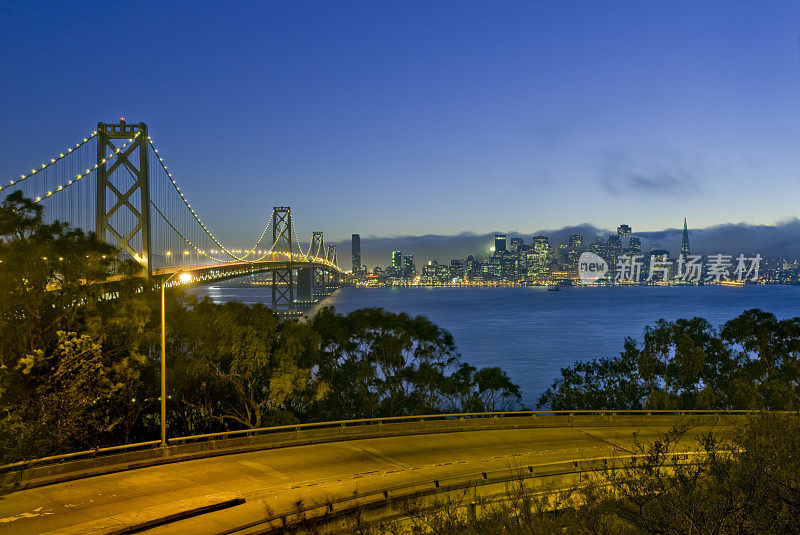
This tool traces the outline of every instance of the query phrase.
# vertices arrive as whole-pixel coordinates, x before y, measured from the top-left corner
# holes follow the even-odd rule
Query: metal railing
[[[606,417],[630,415],[645,416],[671,416],[716,415],[737,416],[761,413],[766,411],[752,410],[590,410],[550,410],[453,413],[369,418],[307,423],[228,431],[171,438],[167,441],[170,447],[203,442],[241,437],[255,437],[294,431],[299,432],[306,430],[332,428],[339,429],[359,426],[409,422],[423,423],[471,419],[487,419],[562,416],[593,416]],[[114,454],[159,448],[160,440],[149,441],[87,450],[21,461],[0,466],[0,473],[76,460],[96,458]],[[789,411],[779,411],[785,413]]]
[[[514,495],[510,493],[507,484],[572,475],[578,475],[578,486],[591,474],[634,468],[628,464],[647,455],[642,453],[631,454],[558,461],[469,473],[390,486],[381,489],[355,493],[326,500],[316,503],[302,504],[294,509],[252,520],[225,533],[232,533],[247,529],[259,533],[283,533],[287,529],[322,525],[349,517],[359,516],[369,511],[390,508],[391,514],[385,516],[400,518],[408,515],[397,512],[397,505],[433,496],[457,492],[462,499],[466,496],[465,491],[470,490],[470,496],[477,496],[478,489],[501,485],[506,485],[493,494],[506,499]],[[707,451],[674,451],[666,456],[664,466],[695,465],[708,456]],[[381,520],[380,516],[371,520],[360,518],[361,525],[370,526]],[[714,452],[718,454],[732,454],[731,450],[722,450]],[[550,494],[558,490],[550,489],[542,493]],[[427,504],[435,508],[441,501]],[[573,484],[562,490],[573,489],[577,486]]]

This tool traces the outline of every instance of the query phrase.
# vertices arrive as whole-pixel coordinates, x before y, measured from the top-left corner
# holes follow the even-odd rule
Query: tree
[[[103,284],[113,275],[118,275],[124,285],[125,276],[140,268],[130,261],[120,261],[113,247],[97,240],[95,236],[58,222],[44,224],[41,205],[23,197],[18,190],[5,198],[0,206],[0,295],[5,296],[0,302],[0,355],[1,363],[8,364],[5,359],[15,360],[18,356],[42,349],[52,349],[56,343],[58,330],[76,330],[84,317],[92,314],[106,289]]]
[[[575,409],[642,409],[647,391],[638,374],[636,363],[633,357],[638,353],[634,339],[627,338],[625,342],[625,351],[617,358],[601,358],[585,362],[577,362],[571,367],[561,368],[561,378],[556,379],[551,387],[541,395],[538,401],[538,407],[548,407],[554,410]]]
[[[761,408],[775,410],[798,410],[800,406],[800,318],[779,320],[772,314],[757,309],[753,309],[726,323],[721,332],[722,339],[728,344],[738,372],[729,393],[730,405],[739,408]]]
[[[478,369],[464,362],[448,379],[443,391],[449,401],[444,410],[451,411],[475,412],[492,411],[509,411],[514,409],[518,406],[521,399],[521,392],[519,386],[513,383],[505,372],[497,367],[493,367]]]
[[[719,405],[715,393],[723,389],[733,367],[729,352],[711,325],[703,318],[679,319],[673,322],[659,320],[654,327],[645,327],[643,346],[640,350],[631,345],[626,346],[627,357],[635,362],[639,374],[647,389],[646,407],[656,409],[679,408],[693,408],[699,404],[705,405],[709,408]]]
[[[6,366],[0,371],[0,395],[3,411],[0,421],[0,436],[4,437],[3,449],[7,458],[43,456],[52,452],[66,452],[77,448],[83,449],[99,445],[105,433],[113,427],[117,417],[116,408],[111,402],[122,385],[114,380],[118,374],[104,366],[100,345],[88,336],[59,331],[55,351],[36,350],[20,359],[13,368]],[[29,396],[20,395],[20,391],[29,391]]]
[[[168,341],[168,366],[176,399],[194,412],[185,414],[183,424],[188,432],[196,432],[214,421],[224,428],[231,426],[253,428],[296,420],[291,410],[297,397],[304,395],[312,400],[324,397],[328,387],[312,373],[311,366],[319,350],[319,339],[309,326],[290,321],[281,322],[273,311],[260,304],[249,306],[234,301],[218,306],[206,298],[202,302],[188,296],[185,306],[173,300]]]
[[[317,313],[312,322],[312,327],[321,337],[321,355],[318,374],[331,388],[331,395],[314,410],[319,419],[353,418],[437,413],[446,410],[486,410],[487,406],[508,408],[520,400],[519,389],[498,369],[476,370],[470,367],[460,367],[460,356],[456,350],[452,335],[423,317],[413,318],[405,314],[395,314],[379,309],[361,309],[344,316],[336,314],[333,309],[327,308]]]
[[[114,248],[79,230],[59,222],[43,223],[41,206],[14,192],[0,203],[0,304],[0,433],[4,437],[2,455],[66,452],[70,448],[92,446],[119,440],[113,435],[125,418],[144,357],[136,349],[141,347],[140,336],[150,310],[135,299],[111,303],[103,298],[111,278],[116,279],[116,288],[133,297],[134,291],[124,291],[135,283],[127,276],[140,269],[132,262],[119,261]],[[86,376],[90,368],[98,373],[95,383]],[[86,411],[85,399],[93,399],[93,411]],[[75,411],[74,426],[70,423],[69,411]],[[114,407],[106,413],[100,407]]]
[[[660,320],[653,326],[645,327],[641,346],[629,337],[619,357],[577,363],[561,370],[561,376],[539,399],[539,406],[548,406],[554,409],[746,409],[797,410],[800,406],[800,318],[779,320],[772,314],[758,310],[749,310],[727,322],[719,332],[703,318],[681,319],[671,322]]]

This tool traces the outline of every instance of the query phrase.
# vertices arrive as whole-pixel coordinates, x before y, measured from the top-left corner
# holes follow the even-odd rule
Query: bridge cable
[[[186,198],[177,185],[176,181],[172,178],[172,174],[168,171],[166,166],[163,161],[162,157],[158,156],[158,151],[155,147],[150,136],[148,136],[148,143],[153,150],[155,155],[164,171],[171,182],[175,190],[179,195],[181,199],[194,218],[204,231],[220,249],[233,258],[240,261],[245,261],[244,259],[239,257],[226,248],[210,231],[191,207]]]
[[[126,146],[139,136],[139,132],[137,132],[133,138],[119,148],[116,149],[114,153],[108,156],[108,158],[103,158],[99,164],[96,163],[93,167],[87,169],[83,172],[78,174],[74,179],[70,179],[64,183],[42,195],[35,198],[33,201],[38,203],[45,199],[50,197],[66,189],[80,180],[97,170],[100,166],[105,164],[109,158],[112,158],[118,155],[118,153],[125,149]]]
[[[191,247],[195,249],[197,252],[210,259],[222,263],[226,261],[212,256],[208,254],[203,250],[198,247],[191,241],[184,236],[172,223],[162,212],[155,203],[151,199],[150,204],[179,237],[187,244]]]
[[[267,232],[271,223],[271,217],[258,240],[252,249],[240,257],[233,253],[228,249],[215,237],[201,220],[195,211],[191,207],[186,198],[177,185],[176,181],[172,178],[172,174],[168,171],[162,157],[158,155],[158,149],[156,149],[151,137],[152,136],[148,136],[148,142],[160,164],[170,181],[175,190],[179,195],[181,199],[194,218],[204,231],[212,240],[216,244],[227,254],[233,258],[240,261],[249,261],[245,258],[255,251],[258,245],[263,239]]]
[[[71,147],[67,149],[66,153],[60,153],[58,157],[52,158],[50,159],[50,163],[43,163],[41,169],[31,169],[30,173],[21,175],[21,178],[14,180],[10,180],[8,185],[0,186],[0,191],[1,191],[28,179],[30,177],[48,168],[68,156],[74,151],[80,148],[87,143],[97,135],[97,131],[93,131],[88,137],[84,138],[82,142],[76,143],[75,147]]]

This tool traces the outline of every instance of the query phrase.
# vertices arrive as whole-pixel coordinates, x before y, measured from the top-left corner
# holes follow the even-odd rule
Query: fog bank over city
[[[520,236],[529,244],[535,234],[548,235],[551,244],[566,244],[570,235],[581,234],[586,245],[600,237],[604,240],[617,230],[599,229],[588,223],[559,229],[539,230],[530,232],[500,231],[483,234],[463,233],[456,235],[440,235],[432,234],[417,236],[375,237],[361,237],[362,262],[370,267],[389,265],[392,251],[398,250],[413,256],[418,266],[429,260],[435,260],[441,263],[456,258],[461,259],[470,254],[477,256],[490,256],[495,233],[505,234],[509,237]],[[693,254],[713,254],[717,253],[736,254],[741,253],[750,254],[759,253],[763,256],[800,256],[800,219],[795,218],[772,225],[752,225],[744,223],[730,223],[698,229],[691,228],[691,221],[688,222]],[[652,245],[669,250],[672,255],[677,255],[680,251],[682,228],[678,227],[658,231],[638,232],[633,221],[619,221],[633,226],[633,235],[641,237],[643,250],[648,251]],[[349,259],[351,244],[349,240],[337,243],[340,260]]]

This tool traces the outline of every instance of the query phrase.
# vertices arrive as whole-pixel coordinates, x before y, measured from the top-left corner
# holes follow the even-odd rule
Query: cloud
[[[702,254],[753,254],[758,253],[764,256],[779,256],[800,257],[800,219],[792,219],[773,225],[751,225],[744,223],[730,223],[699,229],[689,229],[690,244],[693,253]],[[639,234],[645,241],[654,242],[675,254],[679,251],[682,234],[682,229],[668,229],[663,231],[653,232],[644,232]]]
[[[654,165],[637,163],[621,151],[604,152],[603,161],[599,166],[600,186],[611,195],[622,195],[631,194],[647,196],[660,195],[669,195],[675,197],[685,197],[697,194],[702,185],[702,180],[695,172],[691,172],[678,155],[662,155],[649,158],[648,162],[662,161]]]

